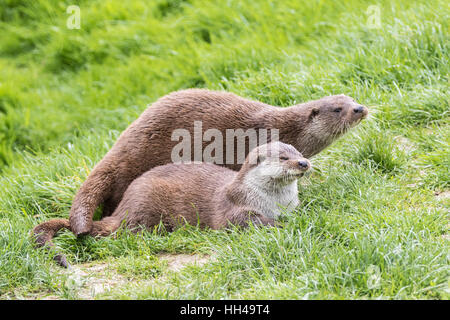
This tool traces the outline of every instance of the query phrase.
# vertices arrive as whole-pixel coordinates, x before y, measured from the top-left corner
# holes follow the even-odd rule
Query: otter
[[[113,213],[130,183],[145,172],[155,167],[171,163],[171,151],[179,143],[171,138],[174,130],[183,128],[193,135],[195,121],[201,121],[203,133],[209,129],[215,129],[225,135],[227,129],[278,129],[279,135],[278,140],[292,145],[302,153],[306,158],[310,158],[328,146],[351,127],[359,123],[368,113],[368,109],[346,95],[335,95],[285,108],[277,107],[260,102],[246,99],[231,93],[201,89],[189,89],[171,93],[159,99],[145,110],[120,136],[115,144],[91,172],[78,191],[73,201],[69,218],[71,229],[76,236],[88,235],[93,225],[93,213],[102,204],[102,218]],[[233,170],[239,170],[242,164],[235,162],[224,166]],[[258,141],[258,145],[270,142],[270,138],[265,141]],[[203,149],[208,144],[203,140]],[[247,155],[250,148],[246,148],[245,155]]]
[[[123,198],[112,215],[95,222],[89,234],[93,236],[107,236],[119,228],[123,222],[126,227],[134,231],[144,228],[149,229],[162,223],[169,232],[178,226],[186,223],[204,228],[221,229],[234,225],[245,227],[251,222],[256,225],[275,225],[276,218],[284,211],[291,211],[299,204],[297,180],[311,167],[309,160],[303,157],[293,146],[279,142],[272,142],[256,148],[250,152],[241,168],[238,172],[210,163],[196,163],[168,164],[151,169],[132,182],[125,192]],[[53,219],[35,227],[32,232],[38,246],[53,245],[52,238],[61,228],[71,229],[68,219]],[[59,252],[54,258],[61,266],[68,267],[67,259]]]

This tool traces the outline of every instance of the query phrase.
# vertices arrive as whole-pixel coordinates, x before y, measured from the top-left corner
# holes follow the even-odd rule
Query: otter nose
[[[303,169],[305,169],[309,167],[309,163],[307,161],[303,160],[299,160],[298,163],[299,167]]]
[[[364,107],[362,106],[358,106],[353,109],[354,113],[362,113],[364,109]]]

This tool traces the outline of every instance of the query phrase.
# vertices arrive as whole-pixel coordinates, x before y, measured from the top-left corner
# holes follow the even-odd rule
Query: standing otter
[[[217,229],[225,228],[230,224],[246,227],[251,220],[254,224],[272,225],[283,210],[291,210],[298,205],[298,196],[297,179],[310,168],[310,163],[292,146],[277,141],[253,149],[247,157],[239,172],[209,163],[169,164],[154,168],[140,176],[130,184],[117,208],[112,215],[99,221],[94,221],[90,234],[94,236],[106,236],[118,229],[123,221],[129,229],[136,230],[142,226],[149,228],[156,226],[161,222],[170,231],[180,224],[186,223]],[[33,234],[39,247],[46,244],[53,246],[51,239],[60,228],[72,229],[67,219],[52,219],[33,228]],[[54,259],[61,265],[67,267],[67,261],[63,255],[57,254]]]
[[[279,140],[292,145],[308,158],[318,153],[366,116],[368,112],[367,108],[358,104],[351,98],[344,95],[331,96],[286,108],[277,107],[239,97],[231,93],[196,89],[191,89],[172,93],[159,99],[125,130],[111,149],[94,168],[75,196],[70,213],[70,227],[76,236],[89,234],[93,225],[93,215],[96,208],[103,203],[103,216],[109,216],[116,208],[129,184],[140,175],[154,167],[171,163],[171,151],[178,142],[172,140],[172,132],[181,128],[193,134],[195,121],[201,121],[203,131],[213,129],[224,134],[229,129],[278,129]],[[241,164],[237,163],[224,164],[234,170],[239,170]],[[258,146],[272,140],[258,141]],[[208,144],[203,140],[203,149]],[[244,151],[248,153],[248,148]]]

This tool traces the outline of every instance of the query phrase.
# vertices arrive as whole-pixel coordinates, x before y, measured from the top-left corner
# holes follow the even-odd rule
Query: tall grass
[[[27,234],[33,226],[52,217],[67,217],[73,196],[90,171],[112,145],[119,134],[152,102],[171,91],[192,87],[224,90],[275,105],[286,106],[326,95],[343,93],[370,107],[371,117],[327,150],[313,159],[314,173],[300,184],[300,209],[283,217],[284,227],[216,232],[189,227],[167,234],[145,232],[137,236],[125,232],[114,238],[77,240],[67,231],[55,241],[72,262],[78,263],[119,257],[118,270],[125,274],[144,274],[157,280],[155,285],[142,288],[131,285],[118,289],[106,297],[178,298],[448,298],[448,241],[441,236],[448,233],[448,201],[433,195],[449,189],[450,134],[448,81],[449,69],[449,4],[445,1],[377,1],[373,3],[355,1],[206,1],[202,0],[102,1],[0,0],[0,288],[0,297],[18,297],[36,292],[47,292],[68,298],[77,296],[66,287],[65,275],[53,271],[51,256],[32,248]],[[164,266],[152,258],[146,263],[140,258],[165,251],[214,253],[216,260],[199,269],[193,267],[167,277],[158,277]],[[68,29],[66,7],[75,3],[81,8],[81,29]],[[370,28],[366,9],[375,4],[380,10],[380,28]]]

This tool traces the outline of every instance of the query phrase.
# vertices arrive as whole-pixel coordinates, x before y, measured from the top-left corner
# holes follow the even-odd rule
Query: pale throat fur
[[[226,194],[228,199],[235,204],[245,204],[245,207],[251,207],[266,217],[272,219],[277,219],[282,213],[291,211],[297,207],[299,203],[298,198],[298,177],[289,175],[289,169],[284,168],[281,163],[267,158],[266,160],[253,167],[243,170],[248,164],[244,165],[240,173],[229,185],[225,186]]]

